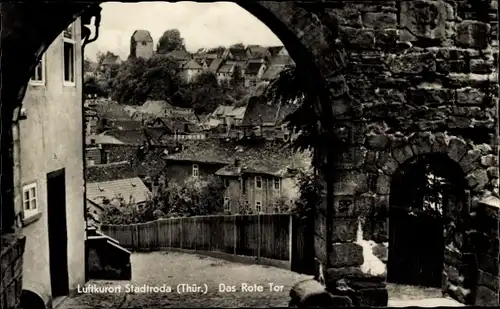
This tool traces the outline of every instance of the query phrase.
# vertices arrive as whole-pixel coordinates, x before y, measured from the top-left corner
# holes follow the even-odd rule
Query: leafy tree
[[[199,114],[211,112],[216,109],[218,105],[226,102],[227,98],[223,88],[218,84],[216,76],[211,72],[204,72],[197,77],[194,82],[188,85],[185,85],[186,88],[183,92],[183,100],[185,104],[190,106]]]
[[[95,71],[94,70],[92,67],[92,63],[93,63],[90,59],[86,58],[84,60],[84,73],[91,72]]]
[[[315,209],[316,205],[319,205],[326,197],[325,193],[325,189],[321,183],[311,170],[305,172],[301,172],[298,177],[299,196],[291,210],[292,212],[297,214],[300,218],[311,218]]]
[[[174,61],[166,57],[157,56],[146,60],[142,58],[134,58],[129,59],[118,69],[116,77],[113,80],[111,86],[112,90],[111,95],[113,99],[119,102],[137,105],[144,103],[147,99],[158,100],[168,100],[175,94],[178,89],[179,82],[178,75],[178,64]]]
[[[246,46],[242,43],[237,43],[232,45],[231,44],[231,48],[244,49],[245,47]]]
[[[160,38],[157,45],[157,54],[165,54],[172,51],[177,50],[181,50],[186,51],[184,40],[181,36],[179,29],[171,29],[164,32]]]
[[[97,95],[98,97],[102,97],[107,96],[107,93],[105,85],[101,82],[98,81],[95,77],[91,76],[92,77],[86,77],[84,80],[83,90],[86,95],[90,95],[92,96]]]
[[[212,175],[206,178],[192,177],[186,180],[184,184],[172,183],[169,186],[167,190],[167,201],[168,205],[166,211],[167,214],[177,216],[181,215],[184,216],[209,215],[223,213],[223,194],[225,189],[221,180]]]
[[[154,213],[158,210],[157,199],[150,199],[140,206],[136,204],[125,201],[121,199],[118,204],[109,204],[104,207],[104,211],[99,217],[101,224],[128,224],[141,223],[146,222],[153,221],[159,217]]]

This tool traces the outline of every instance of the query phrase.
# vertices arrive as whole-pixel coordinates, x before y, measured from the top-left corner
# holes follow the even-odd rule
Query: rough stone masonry
[[[446,244],[442,285],[443,292],[464,303],[483,305],[499,305],[499,234],[497,205],[499,196],[498,167],[498,1],[415,0],[411,1],[328,1],[323,5],[328,14],[337,18],[341,26],[341,38],[347,57],[344,87],[350,96],[348,111],[337,117],[337,133],[342,135],[348,146],[335,163],[334,170],[322,169],[323,177],[333,177],[335,214],[333,219],[332,239],[327,239],[326,200],[317,211],[315,242],[316,254],[325,267],[326,289],[333,295],[348,296],[355,306],[383,306],[387,304],[386,275],[385,263],[388,257],[388,215],[392,176],[404,162],[415,156],[440,152],[459,165],[463,171],[467,185],[465,205],[459,203],[449,216],[457,227]],[[331,252],[327,253],[327,242],[333,242]]]

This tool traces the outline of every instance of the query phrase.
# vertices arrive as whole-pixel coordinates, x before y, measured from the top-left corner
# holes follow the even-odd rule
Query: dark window
[[[74,56],[75,48],[74,43],[68,42],[64,42],[64,81],[67,82],[74,83],[75,81],[75,76],[74,71],[75,65]]]

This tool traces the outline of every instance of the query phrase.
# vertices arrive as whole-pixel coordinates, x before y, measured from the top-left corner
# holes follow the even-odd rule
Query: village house
[[[84,128],[82,102],[82,73],[81,21],[78,19],[56,38],[42,57],[31,78],[23,102],[23,108],[19,109],[13,125],[14,143],[14,180],[16,184],[14,190],[16,208],[21,211],[18,226],[26,237],[24,260],[22,268],[22,289],[34,293],[49,307],[54,300],[75,292],[78,285],[85,284],[85,222],[84,205],[85,197],[82,188],[84,186],[83,161],[84,144],[82,132]],[[67,118],[61,115],[72,115]]]
[[[187,83],[190,83],[196,80],[197,77],[206,70],[208,69],[208,68],[204,62],[201,64],[195,60],[193,59],[182,65],[182,69],[180,73],[179,73],[182,80]]]
[[[107,73],[111,70],[109,69],[115,68],[121,65],[122,61],[120,57],[110,52],[108,52],[105,56],[101,64],[101,66],[99,69],[105,74],[109,74]]]
[[[154,54],[154,49],[153,40],[151,34],[146,30],[136,30],[131,37],[130,50],[130,58],[142,58],[147,59],[151,58]]]
[[[261,80],[262,76],[264,73],[267,67],[264,60],[263,59],[260,59],[256,60],[249,60],[247,63],[244,73],[245,83],[245,87],[256,87],[257,85]]]
[[[222,125],[229,128],[232,126],[239,126],[243,119],[246,108],[245,106],[238,107],[234,106],[219,105],[207,118],[205,122],[205,125],[210,128],[216,127]]]
[[[224,167],[217,171],[216,175],[222,178],[226,189],[224,196],[224,211],[231,213],[237,213],[244,209],[259,213],[280,212],[285,211],[294,204],[299,194],[298,189],[297,176],[299,172],[307,170],[312,162],[309,152],[295,152],[283,142],[273,143],[267,142],[258,146],[242,147],[242,151],[236,153],[233,163]]]
[[[234,70],[236,66],[234,63],[224,63],[219,69],[216,76],[219,84],[222,84],[230,81],[233,75]]]
[[[97,133],[101,133],[104,131],[112,129],[116,129],[120,130],[141,128],[141,120],[133,119],[128,111],[126,110],[124,106],[114,101],[106,99],[95,99],[85,101],[93,105],[95,110],[97,114],[96,117],[98,118],[96,130],[91,129],[91,131],[95,131]]]
[[[291,57],[287,56],[280,56],[276,55],[278,56],[273,57],[270,63],[266,69],[264,73],[260,78],[261,82],[267,85],[278,78],[281,72],[288,66],[294,65],[294,63]]]
[[[99,119],[98,114],[95,108],[87,105],[84,105],[85,125],[85,133],[86,135],[90,135],[97,134],[99,122]]]
[[[184,50],[174,50],[165,54],[165,56],[170,58],[180,63],[186,63],[191,60],[193,59],[192,55],[188,52]]]
[[[271,140],[278,139],[289,140],[291,136],[291,132],[288,131],[285,121],[287,116],[294,112],[298,107],[298,105],[294,103],[270,102],[263,96],[253,96],[249,99],[243,119],[239,127],[243,130],[245,136],[252,136]]]
[[[125,161],[91,166],[86,167],[86,196],[90,203],[87,203],[87,212],[93,213],[94,221],[99,218],[100,212],[105,208],[111,206],[116,206],[131,205],[139,207],[153,197],[151,192],[137,175],[129,162]],[[98,204],[97,208],[94,204]]]
[[[232,47],[230,49],[229,47],[229,52],[228,59],[233,60],[247,60],[251,57],[250,53],[246,48]]]
[[[246,47],[249,55],[249,59],[267,59],[271,57],[271,54],[268,47],[265,47],[257,45],[250,45]]]

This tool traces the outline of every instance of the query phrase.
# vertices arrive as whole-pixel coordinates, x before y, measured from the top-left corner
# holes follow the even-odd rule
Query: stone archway
[[[446,134],[432,134],[428,131],[405,138],[394,138],[393,144],[398,145],[390,152],[382,152],[378,154],[378,158],[385,158],[378,165],[384,175],[386,186],[395,181],[402,181],[397,176],[397,171],[404,168],[406,163],[416,157],[429,156],[438,156],[441,160],[441,165],[449,161],[448,166],[455,166],[451,176],[462,189],[463,195],[458,197],[453,205],[444,208],[443,216],[448,218],[448,226],[443,226],[449,235],[444,234],[443,263],[442,280],[441,285],[443,292],[463,303],[473,304],[477,302],[475,289],[478,281],[478,272],[483,267],[478,259],[481,249],[474,245],[474,235],[476,231],[481,229],[481,223],[474,220],[475,214],[478,210],[478,203],[483,191],[493,177],[488,177],[488,172],[493,154],[491,148],[486,145],[475,146],[460,138]],[[393,196],[398,192],[390,192],[398,186],[391,186],[387,193]],[[387,217],[389,227],[392,223]],[[389,246],[389,261],[391,251]]]
[[[456,266],[448,257],[445,261],[445,250],[462,250],[464,233],[467,228],[466,219],[469,214],[463,207],[466,203],[465,180],[462,170],[456,163],[441,153],[432,153],[412,157],[401,165],[393,175],[391,190],[389,210],[389,256],[387,266],[388,282],[394,283],[446,289],[447,281],[442,282],[443,276],[449,277],[449,269]],[[461,279],[452,276],[452,280],[456,285]]]

